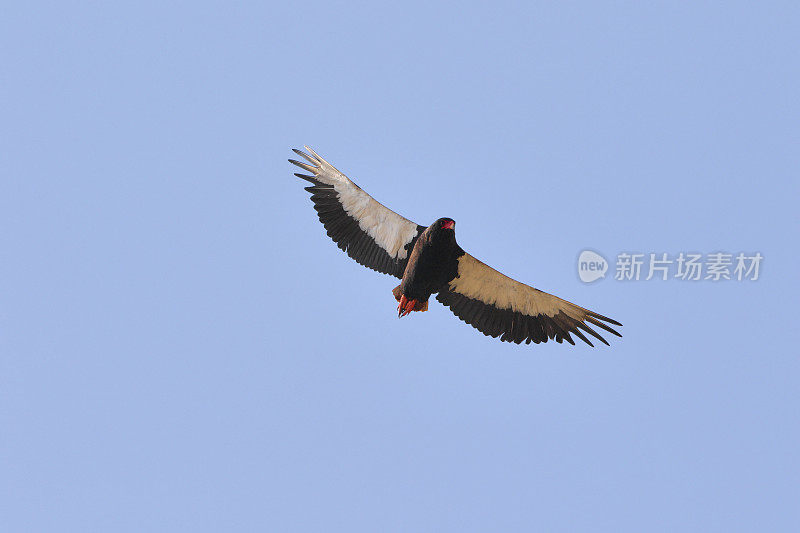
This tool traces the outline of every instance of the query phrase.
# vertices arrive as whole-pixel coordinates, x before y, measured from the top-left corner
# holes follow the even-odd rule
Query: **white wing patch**
[[[409,221],[393,212],[375,200],[362,190],[350,182],[351,187],[346,183],[335,183],[334,187],[345,212],[353,218],[358,221],[359,227],[393,258],[405,259],[408,253],[405,246],[413,240],[417,233],[417,224]]]
[[[585,316],[585,310],[576,305],[512,279],[465,253],[459,258],[458,271],[458,276],[449,283],[450,290],[470,298],[479,300],[487,304],[493,305],[499,309],[510,309],[529,316],[545,315],[551,317],[562,312],[575,319],[582,320]]]
[[[367,234],[393,258],[401,260],[407,258],[408,252],[405,248],[414,238],[417,234],[417,224],[403,217],[376,201],[353,182],[310,148],[304,147],[315,157],[317,166],[315,176],[321,182],[332,185],[345,212],[358,222],[359,228]]]

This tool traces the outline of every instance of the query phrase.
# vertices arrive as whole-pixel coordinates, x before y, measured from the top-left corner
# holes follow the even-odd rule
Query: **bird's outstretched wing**
[[[402,278],[409,255],[417,238],[425,228],[399,215],[378,202],[310,148],[306,146],[311,155],[296,149],[292,150],[309,163],[289,159],[290,162],[306,171],[311,175],[296,173],[295,175],[312,183],[306,190],[310,192],[315,209],[328,234],[339,247],[360,264],[377,271]]]
[[[458,275],[435,297],[459,318],[488,336],[496,337],[500,336],[500,340],[519,344],[524,341],[538,343],[553,339],[560,343],[564,340],[574,345],[571,333],[593,347],[584,332],[609,345],[591,326],[596,327],[621,337],[619,333],[605,323],[622,326],[616,321],[516,281],[493,269],[465,252],[458,260]]]

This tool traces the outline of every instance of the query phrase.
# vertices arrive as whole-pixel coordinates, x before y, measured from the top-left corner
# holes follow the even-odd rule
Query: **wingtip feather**
[[[311,163],[315,165],[319,163],[312,157],[299,149],[293,148],[292,151],[298,155],[302,157]]]

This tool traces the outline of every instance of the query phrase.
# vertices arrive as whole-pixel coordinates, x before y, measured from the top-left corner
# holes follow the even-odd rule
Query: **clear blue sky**
[[[798,354],[798,169],[800,165],[800,9],[796,2],[538,3],[283,3],[53,3],[5,5],[0,16],[0,412],[0,528],[4,531],[703,531],[800,531],[800,358]],[[509,345],[482,336],[435,303],[429,312],[398,321],[391,292],[397,281],[354,264],[328,240],[286,158],[301,144],[310,144],[379,200],[423,225],[445,215],[457,220],[459,244],[511,276],[620,320],[625,336],[608,347]],[[579,282],[574,262],[583,248],[604,252],[760,252],[765,258],[758,282]]]

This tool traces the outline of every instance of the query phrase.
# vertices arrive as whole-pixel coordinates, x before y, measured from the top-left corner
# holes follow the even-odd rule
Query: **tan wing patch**
[[[509,309],[530,316],[545,315],[551,317],[561,312],[579,320],[585,317],[584,309],[562,299],[519,282],[499,272],[466,253],[459,258],[458,270],[459,276],[452,280],[449,285],[451,290],[473,299],[476,299],[500,309]]]

